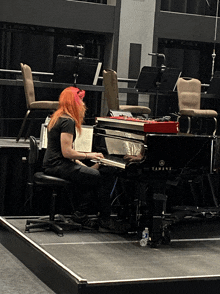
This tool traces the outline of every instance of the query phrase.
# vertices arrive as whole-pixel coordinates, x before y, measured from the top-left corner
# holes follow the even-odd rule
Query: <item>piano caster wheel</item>
[[[151,248],[156,248],[160,245],[162,244],[165,245],[169,245],[170,243],[170,238],[164,238],[163,236],[163,238],[156,242],[150,242],[149,244]]]
[[[162,244],[167,245],[171,244],[170,243],[170,237],[168,236],[164,236],[162,239]]]
[[[30,233],[30,231],[28,227],[26,225],[25,227],[25,233]]]
[[[170,232],[167,228],[163,228],[165,229],[161,232],[157,232],[152,234],[151,240],[149,242],[150,247],[152,248],[156,248],[160,245],[162,244],[165,245],[169,245],[171,240],[170,236]]]
[[[167,245],[169,245],[171,240],[170,235],[170,230],[169,232],[168,228],[164,228],[162,235],[162,244]]]
[[[158,243],[154,242],[151,242],[150,244],[150,248],[157,248],[158,247]]]

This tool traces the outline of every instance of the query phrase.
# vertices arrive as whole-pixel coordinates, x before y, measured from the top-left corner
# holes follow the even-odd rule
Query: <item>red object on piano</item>
[[[177,122],[172,121],[164,122],[157,122],[157,121],[153,123],[152,122],[148,123],[144,123],[144,132],[149,133],[178,133],[179,129],[179,123]]]
[[[174,133],[174,134],[178,133],[179,129],[179,122],[171,121],[164,121],[160,122],[155,120],[142,120],[137,118],[120,116],[114,116],[109,118],[114,119],[121,120],[125,121],[141,123],[143,124],[143,131],[146,133],[160,133],[169,134]]]

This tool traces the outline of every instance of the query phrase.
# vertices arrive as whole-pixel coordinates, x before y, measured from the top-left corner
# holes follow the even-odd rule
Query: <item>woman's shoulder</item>
[[[71,117],[67,115],[62,115],[61,117],[60,115],[60,119],[59,117],[60,121],[71,121],[75,123],[74,119]]]
[[[75,123],[74,119],[69,116],[61,116],[59,119],[59,124],[61,128],[66,128],[64,129],[68,128],[75,129]]]

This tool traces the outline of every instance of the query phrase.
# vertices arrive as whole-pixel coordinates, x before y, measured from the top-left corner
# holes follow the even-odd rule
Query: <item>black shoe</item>
[[[83,212],[76,211],[71,215],[71,219],[76,222],[81,224],[82,226],[82,228],[92,230],[97,230],[98,228],[99,227],[97,218],[89,218],[88,215],[81,213]]]
[[[100,220],[99,223],[99,232],[106,233],[124,234],[128,232],[130,228],[130,225],[116,220],[111,219],[109,220]]]
[[[81,224],[76,222],[71,219],[69,219],[64,223],[66,228],[69,226],[69,227],[72,231],[72,229],[78,230],[81,230],[82,229],[82,225]],[[61,225],[62,227],[62,224]]]
[[[96,218],[88,218],[88,219],[83,222],[82,221],[82,226],[84,229],[93,230],[98,230],[99,226],[98,219]]]
[[[81,224],[87,220],[88,218],[89,217],[85,214],[81,212],[77,211],[76,211],[71,215],[71,219],[76,222]]]

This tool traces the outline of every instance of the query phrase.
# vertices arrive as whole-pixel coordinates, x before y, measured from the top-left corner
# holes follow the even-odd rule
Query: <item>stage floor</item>
[[[20,236],[28,242],[36,244],[45,252],[54,258],[54,262],[60,264],[69,271],[74,274],[75,278],[88,286],[94,288],[100,286],[100,292],[96,289],[95,293],[104,293],[102,287],[108,286],[109,293],[114,293],[110,291],[112,285],[115,293],[127,293],[119,287],[124,284],[130,285],[130,289],[129,293],[133,293],[131,285],[142,285],[148,283],[148,290],[151,286],[151,293],[159,293],[156,285],[164,288],[164,283],[169,284],[169,293],[173,293],[172,288],[177,282],[180,287],[177,293],[186,293],[183,290],[189,286],[181,283],[190,283],[191,290],[187,290],[188,293],[200,293],[198,285],[202,285],[202,281],[211,282],[215,283],[210,291],[210,284],[206,284],[209,293],[214,293],[216,282],[219,288],[220,279],[220,264],[218,259],[220,251],[220,220],[216,220],[205,223],[189,223],[176,226],[171,232],[171,243],[168,245],[161,245],[156,248],[147,247],[141,247],[136,234],[120,235],[101,233],[94,231],[66,231],[63,237],[57,236],[54,232],[48,231],[37,231],[29,233],[24,233],[25,223],[26,219],[9,217],[5,217],[0,219],[4,227],[8,225],[16,235],[18,231]],[[89,287],[85,293],[93,293]],[[195,280],[196,284],[191,284]],[[140,289],[139,293],[143,293]]]

